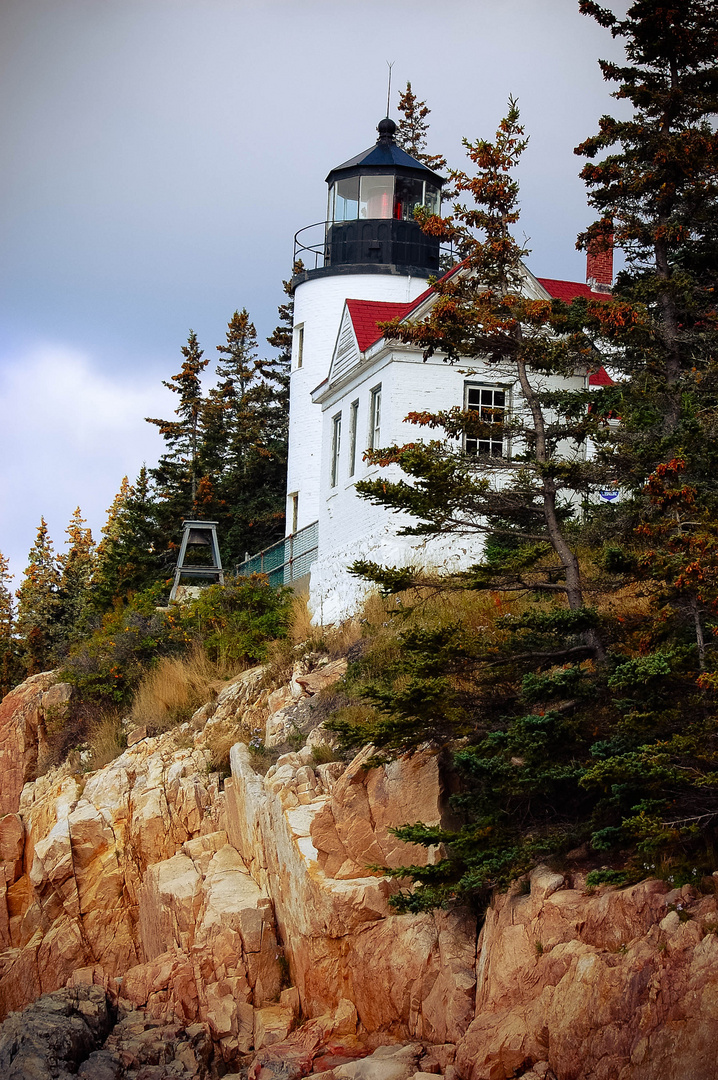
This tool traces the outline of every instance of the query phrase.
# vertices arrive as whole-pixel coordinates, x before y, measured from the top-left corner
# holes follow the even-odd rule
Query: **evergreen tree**
[[[12,579],[7,558],[0,553],[0,699],[9,692],[22,677],[21,670],[14,633],[14,607],[12,594],[9,585]]]
[[[200,464],[202,421],[204,402],[200,377],[210,358],[204,359],[195,332],[190,330],[187,345],[181,348],[184,359],[181,369],[170,381],[163,381],[163,385],[179,396],[179,403],[175,411],[176,420],[146,418],[147,422],[157,426],[168,448],[150,474],[156,485],[159,498],[158,513],[164,543],[176,545],[183,518],[192,518],[195,513],[195,502],[201,474]]]
[[[520,447],[529,482],[504,505],[475,489],[462,505],[460,474],[443,446],[392,449],[377,458],[407,466],[414,485],[386,484],[388,506],[409,510],[418,520],[417,533],[466,528],[479,513],[490,528],[484,564],[447,585],[487,588],[525,584],[531,602],[496,620],[491,634],[474,637],[453,627],[402,634],[403,654],[382,679],[366,680],[362,695],[376,708],[375,718],[353,731],[349,719],[336,724],[345,739],[365,737],[390,753],[416,746],[421,737],[465,736],[466,744],[453,755],[464,785],[454,802],[465,823],[452,834],[418,825],[397,830],[403,840],[448,846],[443,864],[407,870],[421,888],[396,902],[415,911],[455,895],[480,898],[544,856],[584,841],[614,865],[604,880],[636,880],[661,868],[671,883],[695,882],[713,870],[718,804],[714,780],[718,766],[718,668],[712,647],[718,630],[716,399],[716,136],[711,118],[718,112],[718,4],[713,0],[666,5],[657,0],[637,0],[623,19],[587,0],[580,7],[625,41],[628,65],[601,64],[635,111],[628,121],[602,117],[599,135],[578,147],[590,160],[583,173],[600,218],[579,240],[597,250],[615,236],[629,258],[611,299],[552,305],[548,321],[542,305],[521,307],[501,285],[501,253],[511,254],[511,239],[473,211],[459,213],[455,236],[476,278],[487,285],[485,302],[470,303],[471,282],[459,275],[437,285],[439,300],[426,324],[395,332],[453,357],[484,351],[502,364],[508,349],[527,362],[526,373],[561,369],[561,356],[592,362],[589,341],[607,348],[619,381],[571,400],[564,394],[523,396],[535,421]],[[526,534],[527,510],[540,508],[547,480],[569,492],[589,491],[603,476],[620,484],[620,508],[585,505],[589,523],[570,525],[558,503],[559,528],[570,545],[581,543],[593,576],[591,593],[601,612],[568,601],[567,608],[537,604],[536,557]],[[575,469],[573,461],[538,455],[541,425],[533,404],[566,419],[566,434],[578,442],[580,422],[599,450],[595,465]],[[471,433],[469,418],[459,413],[414,418],[457,437]],[[358,565],[390,591],[414,582],[410,572]],[[506,168],[496,144],[472,144],[484,170]],[[606,655],[594,648],[587,664],[585,628],[593,616]],[[554,544],[563,571],[543,578],[544,588],[570,585],[568,567]],[[473,245],[461,229],[480,226],[490,242],[489,251]],[[611,603],[594,588],[600,574],[615,593]],[[503,132],[515,147],[522,136],[509,125]],[[481,172],[470,185],[479,197],[485,191]],[[491,437],[489,414],[475,437]],[[364,485],[365,494],[380,502],[379,487]],[[498,176],[495,191],[505,203],[504,181]],[[544,327],[530,352],[532,329]],[[449,221],[440,228],[445,237],[457,224]],[[509,320],[520,313],[520,334]]]
[[[63,650],[87,633],[91,602],[90,586],[95,562],[95,543],[78,506],[72,516],[67,531],[69,550],[58,557],[57,564],[60,576],[58,599],[57,647]]]
[[[571,376],[584,359],[586,342],[567,305],[526,299],[522,294],[524,249],[512,238],[511,229],[518,220],[518,184],[510,176],[527,144],[514,100],[494,142],[465,142],[468,156],[478,169],[473,177],[459,170],[451,175],[458,192],[471,194],[473,207],[457,205],[452,218],[431,220],[431,229],[454,242],[463,254],[463,269],[435,284],[438,298],[427,318],[418,324],[396,321],[385,326],[386,334],[423,347],[426,359],[439,349],[450,363],[467,356],[485,356],[506,390],[501,406],[409,415],[418,426],[444,430],[450,441],[415,444],[371,452],[372,459],[382,464],[398,463],[414,482],[362,481],[356,491],[377,503],[408,511],[419,522],[402,531],[419,535],[484,533],[514,549],[515,558],[476,571],[475,584],[521,591],[526,589],[566,596],[569,609],[577,612],[585,606],[577,551],[568,538],[565,524],[577,507],[576,493],[596,484],[598,477],[595,465],[576,454],[566,463],[566,440],[580,448],[592,428],[584,392],[548,389],[547,376]],[[470,458],[456,445],[459,439],[487,449]],[[595,631],[588,629],[585,638],[597,657],[603,653]],[[513,411],[504,407],[511,385],[518,397]],[[512,463],[495,450],[511,441]],[[364,572],[378,573],[364,564]],[[489,478],[500,475],[498,484]]]
[[[256,331],[247,311],[235,311],[228,325],[226,344],[217,347],[223,358],[217,368],[218,379],[217,398],[224,404],[224,422],[227,435],[226,454],[221,489],[227,524],[220,538],[224,557],[228,563],[239,561],[247,550],[254,551],[267,546],[282,536],[283,528],[286,460],[288,376],[286,356],[268,360],[258,355]]]
[[[440,155],[431,155],[427,153],[427,133],[429,125],[427,119],[430,111],[425,102],[418,100],[412,89],[411,82],[407,81],[406,87],[399,97],[398,109],[402,116],[397,126],[396,139],[398,145],[413,157],[434,171],[439,172],[447,167],[446,159]]]
[[[156,517],[156,505],[153,499],[148,471],[143,464],[134,486],[125,477],[108,513],[107,521],[102,530],[102,539],[97,547],[96,560],[92,581],[92,602],[97,611],[105,612],[118,600],[127,601],[132,594],[145,588],[169,572],[169,567],[163,562]]]
[[[27,674],[31,675],[47,669],[54,661],[54,650],[57,637],[60,579],[53,548],[45,520],[41,518],[35,542],[29,553],[28,564],[24,572],[24,579],[16,593],[18,604],[16,627],[21,655]]]
[[[718,541],[718,489],[714,480],[718,471],[715,415],[718,407],[718,369],[715,362],[718,319],[714,302],[718,283],[718,139],[714,119],[718,111],[718,3],[714,0],[686,0],[678,6],[643,0],[632,4],[623,19],[587,0],[580,8],[626,43],[627,65],[599,61],[605,79],[619,85],[613,96],[632,105],[629,119],[601,118],[598,133],[575,150],[589,159],[582,172],[599,217],[579,239],[580,245],[608,245],[611,232],[626,254],[627,269],[618,276],[613,305],[589,305],[585,324],[610,345],[612,365],[623,374],[620,382],[598,393],[593,408],[604,416],[620,415],[620,425],[605,425],[598,443],[624,494],[622,508],[597,515],[600,528],[641,551],[640,576],[660,582],[674,619],[693,635],[701,664],[705,665],[707,625],[717,612],[710,553]]]

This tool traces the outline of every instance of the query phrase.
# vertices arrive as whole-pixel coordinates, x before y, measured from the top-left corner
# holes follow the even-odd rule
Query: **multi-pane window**
[[[379,448],[381,444],[381,384],[371,391],[370,400],[370,418],[368,448],[373,449]]]
[[[508,396],[506,388],[466,384],[465,389],[465,410],[479,412],[481,421],[487,425],[481,438],[466,436],[464,442],[466,454],[502,457],[507,455],[503,428],[508,402]]]
[[[350,444],[349,449],[349,476],[355,475],[356,459],[357,431],[358,411],[359,402],[356,400],[350,404],[349,439]]]
[[[333,418],[332,425],[332,441],[331,464],[331,487],[336,487],[338,482],[341,439],[341,412]]]

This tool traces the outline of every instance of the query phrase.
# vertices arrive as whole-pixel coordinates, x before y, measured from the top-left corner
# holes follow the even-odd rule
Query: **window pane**
[[[356,220],[358,216],[359,194],[359,177],[339,180],[334,186],[335,193],[333,221],[343,221]]]
[[[425,185],[424,204],[431,214],[439,214],[440,210],[440,189],[432,184],[427,182]]]
[[[391,218],[393,205],[393,194],[394,178],[390,176],[362,176],[361,181],[359,215],[360,219],[378,219]]]
[[[394,217],[403,220],[413,220],[415,207],[422,205],[424,183],[420,180],[397,176],[395,185],[394,208]]]

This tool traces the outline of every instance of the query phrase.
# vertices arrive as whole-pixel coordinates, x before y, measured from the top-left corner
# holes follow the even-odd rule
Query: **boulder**
[[[104,989],[95,985],[61,990],[41,997],[21,1013],[12,1013],[0,1027],[0,1074],[4,1080],[64,1080],[77,1072],[78,1066],[103,1043],[111,1028],[113,1017]]]

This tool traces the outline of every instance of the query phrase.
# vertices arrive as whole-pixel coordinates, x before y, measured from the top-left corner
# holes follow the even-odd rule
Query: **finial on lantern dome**
[[[397,130],[397,125],[388,116],[379,122],[376,129],[379,133],[378,143],[391,143],[395,142],[395,134]]]

